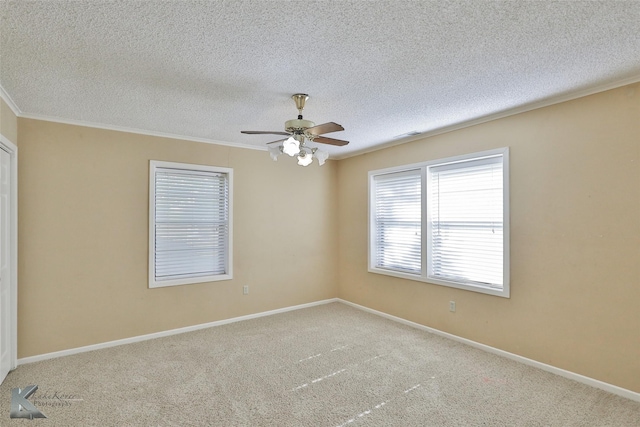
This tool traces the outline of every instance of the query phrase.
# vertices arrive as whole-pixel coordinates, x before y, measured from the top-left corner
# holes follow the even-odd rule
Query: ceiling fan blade
[[[287,139],[282,139],[274,141],[273,141],[266,143],[268,145],[278,143],[280,143],[286,140]]]
[[[332,122],[322,124],[306,129],[307,130],[304,132],[315,135],[320,135],[332,132],[340,131],[344,131],[344,128],[340,125],[336,123]]]
[[[283,135],[288,136],[292,134],[288,132],[272,131],[241,131],[241,133],[246,134],[266,134],[279,135]]]
[[[315,136],[317,137],[313,138],[313,142],[326,144],[338,146],[343,146],[349,144],[349,141],[342,140],[336,139],[320,136]]]

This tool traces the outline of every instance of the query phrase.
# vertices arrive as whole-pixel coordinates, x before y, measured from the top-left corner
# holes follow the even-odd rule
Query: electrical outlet
[[[249,293],[249,287],[248,285],[244,285],[243,288],[243,294],[246,295]]]
[[[455,312],[456,310],[456,305],[455,301],[449,301],[449,311],[451,312]]]

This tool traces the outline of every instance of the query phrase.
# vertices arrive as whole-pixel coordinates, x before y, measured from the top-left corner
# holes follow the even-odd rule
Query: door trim
[[[10,322],[11,326],[10,347],[10,370],[14,370],[17,366],[17,300],[18,258],[17,222],[18,218],[17,214],[18,176],[17,172],[18,164],[18,149],[16,145],[0,133],[0,148],[9,153],[10,157],[10,201],[11,205],[10,210],[10,267],[10,286],[9,290],[10,296]]]

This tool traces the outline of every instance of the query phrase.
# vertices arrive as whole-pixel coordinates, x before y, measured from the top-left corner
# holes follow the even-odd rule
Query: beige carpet
[[[403,426],[595,426],[636,427],[640,425],[640,403],[628,400],[353,308],[340,303],[325,305],[164,338],[24,365],[10,374],[0,388],[1,426],[11,426]],[[32,420],[9,419],[11,388],[33,384],[40,387],[30,399],[48,418]]]

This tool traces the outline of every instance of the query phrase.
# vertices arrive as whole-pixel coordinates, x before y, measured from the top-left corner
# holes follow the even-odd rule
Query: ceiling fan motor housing
[[[292,119],[294,120],[289,120],[285,122],[285,129],[286,131],[298,134],[304,133],[305,130],[315,126],[315,123],[309,120],[299,119]]]

